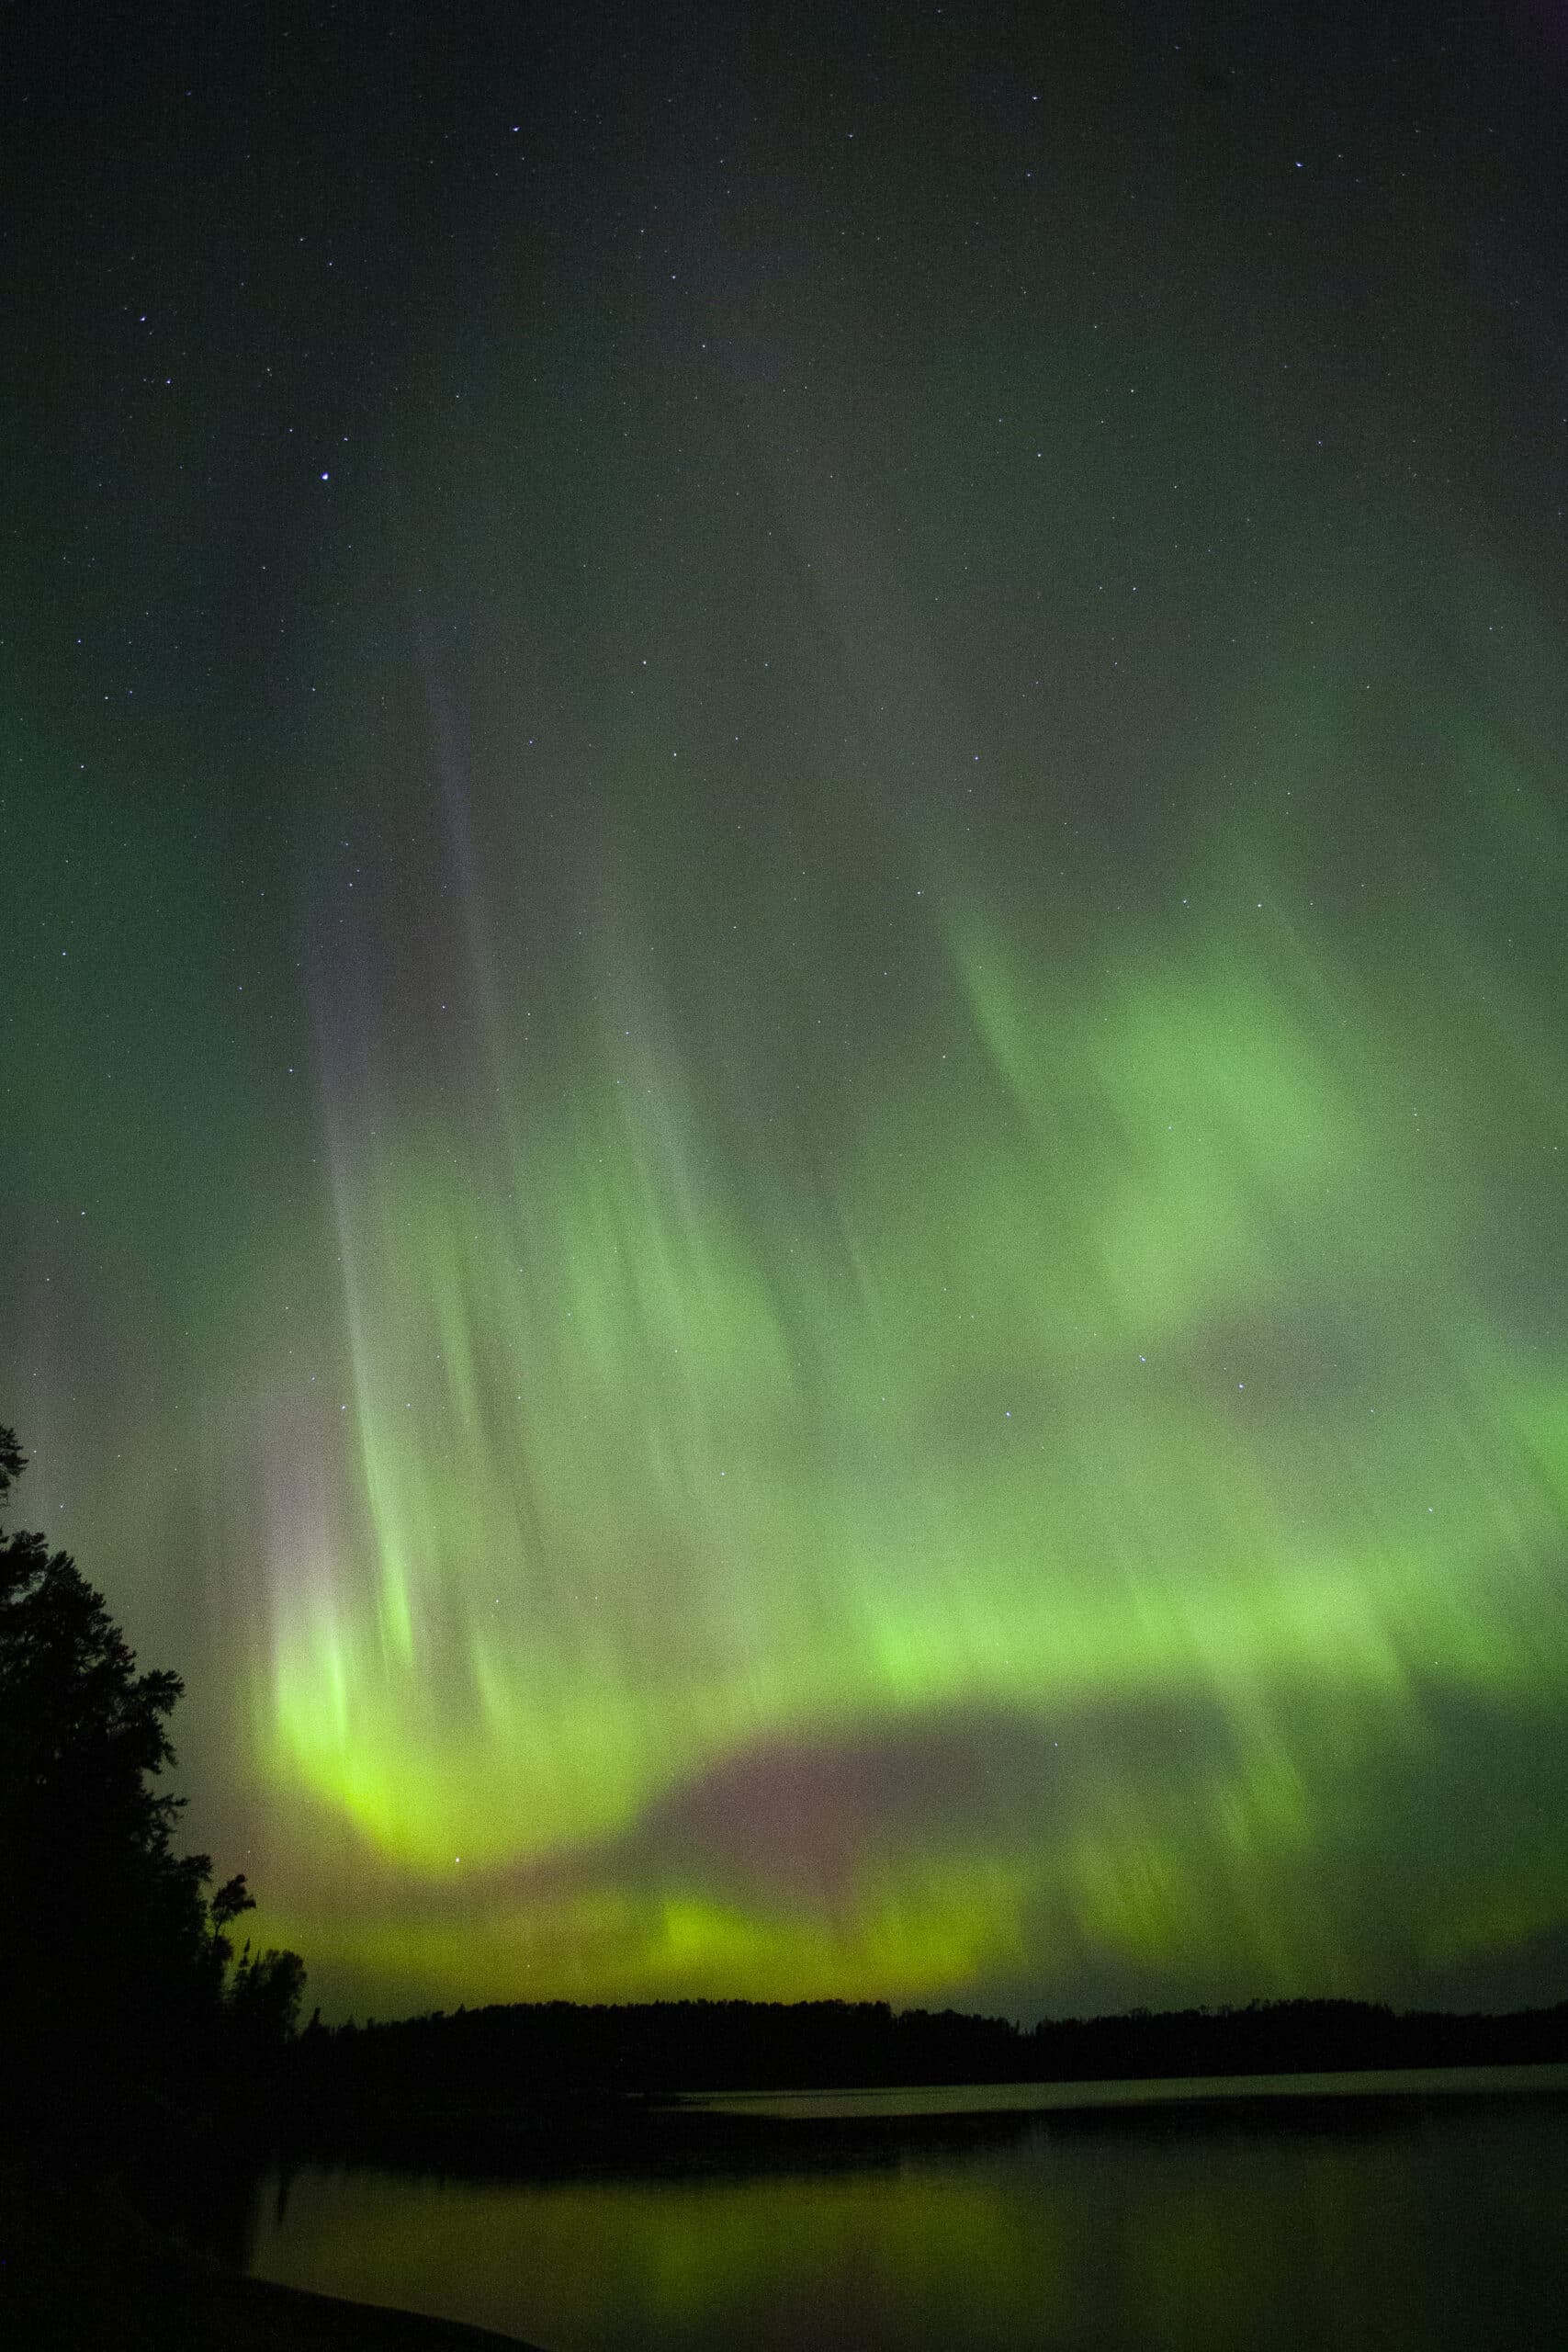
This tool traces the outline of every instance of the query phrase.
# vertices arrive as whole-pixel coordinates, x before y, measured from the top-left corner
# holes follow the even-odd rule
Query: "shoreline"
[[[1145,2131],[1195,2134],[1218,2130],[1297,2137],[1340,2125],[1362,2132],[1391,2129],[1434,2107],[1568,2098],[1568,2066],[1554,2064],[1504,2069],[1355,2070],[1276,2076],[1158,2077],[1066,2084],[905,2086],[838,2091],[630,2096],[622,2100],[408,2104],[380,2111],[299,2117],[273,2142],[269,2165],[284,2179],[310,2167],[424,2172],[461,2181],[551,2181],[677,2174],[690,2177],[833,2171],[896,2161],[900,2150],[998,2147],[1043,2128],[1075,2137]]]
[[[542,2352],[524,2338],[395,2307],[357,2301],[223,2270],[174,2256],[83,2270],[62,2255],[48,2272],[7,2279],[0,2297],[0,2331],[15,2352]]]
[[[356,2301],[249,2276],[152,2229],[113,2188],[82,2177],[42,2184],[12,2162],[0,2167],[0,2338],[10,2352],[543,2352],[525,2339],[392,2306]]]

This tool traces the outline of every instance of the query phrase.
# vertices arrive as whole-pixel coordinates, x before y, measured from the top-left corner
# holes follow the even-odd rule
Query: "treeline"
[[[1548,2063],[1568,2061],[1568,2004],[1500,2016],[1428,2011],[1397,2012],[1386,2005],[1343,1999],[1302,1998],[1247,2006],[1041,2021],[1031,2035],[1032,2079],[1066,2081],[1378,2070]]]
[[[222,2093],[258,2073],[292,2035],[305,1973],[295,1953],[235,1948],[234,1926],[254,1905],[243,1875],[210,1892],[211,1859],[180,1850],[177,1836],[185,1800],[165,1791],[159,1778],[175,1758],[166,1724],[184,1686],[169,1670],[142,1671],[100,1594],[40,1532],[0,1531],[0,2143],[107,2113],[149,2096],[211,2087]],[[14,1431],[0,1426],[0,1504],[26,1464]]]
[[[1396,2011],[1383,2005],[1333,1999],[1296,1999],[1245,2007],[1044,2020],[1028,2030],[1004,2018],[829,2001],[786,2005],[705,2001],[624,2006],[529,2004],[434,2014],[393,2023],[310,2028],[295,2047],[300,2083],[318,2099],[492,2109],[564,2095],[610,2095],[1174,2077],[1568,2061],[1568,2004],[1502,2017]]]

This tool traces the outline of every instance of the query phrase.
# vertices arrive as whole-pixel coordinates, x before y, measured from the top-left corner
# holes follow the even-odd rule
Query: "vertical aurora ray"
[[[1560,1534],[1568,1490],[1568,1375],[1511,1320],[1487,1261],[1487,1212],[1518,1153],[1559,1150],[1562,1099],[1539,1065],[1506,1146],[1462,1114],[1517,1029],[1506,991],[1476,1028],[1472,969],[1391,1000],[1323,923],[1273,913],[1221,874],[1117,959],[1040,966],[998,926],[955,913],[946,927],[949,1013],[867,1092],[829,1190],[761,1225],[709,1117],[715,1039],[680,1032],[625,923],[592,923],[571,1073],[531,1085],[502,956],[484,973],[479,1068],[515,1078],[466,1088],[460,1125],[386,1087],[358,1125],[324,1084],[354,1395],[341,1473],[355,1528],[321,1583],[283,1542],[272,1555],[278,1645],[256,1692],[263,1753],[278,1802],[343,1824],[378,1890],[373,1926],[313,1929],[350,1966],[479,1973],[488,1991],[931,1989],[1076,1974],[1094,1951],[1122,1971],[1258,1987],[1372,1983],[1369,1952],[1406,1972],[1490,1933],[1499,1872],[1472,1843],[1397,1925],[1381,1914],[1364,1848],[1393,1834],[1368,1789],[1421,1786],[1457,1710],[1547,1715],[1568,1695]],[[1566,1882],[1532,1846],[1536,1910],[1555,1919]],[[867,1759],[901,1756],[905,1785]]]
[[[777,36],[746,12],[503,10],[367,54],[340,11],[290,30],[210,14],[180,56],[128,23],[18,65],[13,147],[44,234],[10,384],[29,452],[5,539],[0,1414],[35,1452],[26,1507],[76,1552],[145,1657],[184,1672],[193,1841],[250,1874],[331,2008],[536,1994],[863,1993],[1046,2007],[1330,1990],[1438,1999],[1557,1998],[1568,1963],[1562,1722],[1568,1676],[1568,977],[1562,447],[1562,53],[1523,0],[1477,13],[1200,10],[1179,43],[1158,12],[912,12],[897,28],[804,0]],[[124,203],[83,204],[83,121]]]

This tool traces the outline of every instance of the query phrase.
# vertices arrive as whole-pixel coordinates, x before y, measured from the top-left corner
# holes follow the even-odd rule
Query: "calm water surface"
[[[268,2278],[485,2324],[569,2352],[1011,2352],[1128,2346],[1285,2352],[1312,2347],[1529,2352],[1568,2346],[1568,2069],[1533,2069],[1444,2077],[1296,2077],[1255,2084],[1043,2086],[722,2102],[779,2119],[780,2156],[769,2170],[482,2184],[379,2170],[310,2168],[270,2185],[258,2221],[253,2270]],[[973,2144],[933,2143],[928,2118],[1018,2107]],[[881,2115],[877,2131],[854,2132],[852,2163],[825,2154],[822,2119]],[[817,2126],[789,2143],[789,2116]]]

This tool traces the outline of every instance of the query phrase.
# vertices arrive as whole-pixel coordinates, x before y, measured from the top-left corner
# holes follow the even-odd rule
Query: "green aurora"
[[[23,1503],[75,1551],[147,1657],[187,1673],[194,1830],[252,1879],[331,2008],[541,1997],[874,1996],[1022,2011],[1316,1992],[1499,2002],[1568,1991],[1568,1358],[1561,405],[1542,344],[1562,299],[1520,262],[1528,175],[1484,181],[1494,216],[1468,277],[1442,272],[1484,209],[1468,96],[1448,90],[1448,147],[1401,213],[1412,133],[1363,56],[1319,91],[1299,59],[1273,120],[1217,133],[1219,97],[1147,58],[1030,46],[1015,28],[987,66],[1018,93],[953,133],[942,206],[923,172],[947,52],[920,64],[859,161],[855,80],[809,52],[726,63],[690,128],[660,131],[601,58],[503,58],[499,105],[434,67],[430,106],[522,192],[443,163],[448,257],[392,132],[412,98],[350,80],[389,196],[278,164],[294,248],[239,177],[204,209],[130,208],[133,230],[76,220],[74,251],[120,266],[127,300],[94,332],[83,264],[57,300],[87,345],[60,403],[78,422],[162,299],[212,344],[202,400],[218,457],[197,506],[150,392],[119,437],[126,514],[105,524],[40,413],[39,563],[74,514],[102,564],[50,573],[7,652],[16,984],[7,989],[4,1415],[36,1452]],[[291,377],[283,391],[214,301],[234,232]],[[1087,88],[1148,136],[1142,165],[1073,142]],[[593,172],[568,162],[576,74],[605,77]],[[291,137],[315,103],[274,58],[260,86]]]
[[[1562,1364],[1500,1263],[1496,1221],[1561,1150],[1563,1097],[1506,983],[1467,963],[1389,997],[1304,923],[1214,886],[1207,919],[1179,903],[1107,973],[1044,967],[964,920],[942,942],[953,998],[932,1042],[867,1094],[829,1184],[755,1208],[699,1116],[701,1040],[679,1051],[647,991],[617,1001],[570,1091],[508,1101],[462,1136],[395,1100],[379,1113],[396,1139],[342,1135],[332,1151],[353,1398],[312,1507],[285,1452],[268,1536],[271,1643],[252,1690],[258,1757],[278,1799],[319,1811],[398,1883],[414,1916],[337,1932],[501,1990],[926,1993],[1085,1956],[1282,1993],[1303,1981],[1369,1984],[1368,1946],[1409,1973],[1560,1919],[1568,1883],[1547,1805],[1497,1825],[1445,1816],[1453,1741],[1536,1736],[1547,1775],[1565,1672],[1561,1586],[1568,1408]],[[1392,1835],[1426,1846],[1380,1888]]]

